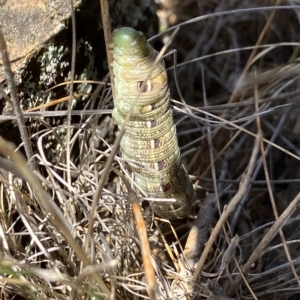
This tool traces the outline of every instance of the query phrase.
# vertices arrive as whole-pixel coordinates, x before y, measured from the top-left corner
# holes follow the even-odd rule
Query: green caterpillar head
[[[119,54],[131,56],[137,55],[144,56],[148,54],[149,52],[149,45],[143,33],[132,28],[128,27],[124,27],[119,29],[114,30],[113,35],[114,45],[115,49]]]

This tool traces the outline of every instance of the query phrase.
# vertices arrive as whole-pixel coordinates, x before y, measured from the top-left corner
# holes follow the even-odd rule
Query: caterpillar
[[[167,75],[163,58],[154,67],[154,62],[158,53],[147,41],[143,33],[127,27],[114,30],[113,35],[114,46],[113,55],[114,60],[113,65],[115,94],[114,101],[113,117],[119,127],[123,125],[127,114],[130,114],[130,119],[125,125],[125,132],[121,140],[120,145],[122,156],[129,165],[135,176],[135,181],[148,197],[165,198],[171,201],[157,202],[152,203],[152,209],[158,216],[170,219],[176,219],[188,216],[194,199],[194,192],[192,184],[187,172],[180,160],[180,154],[170,101],[170,96]],[[176,202],[171,200],[176,198]]]

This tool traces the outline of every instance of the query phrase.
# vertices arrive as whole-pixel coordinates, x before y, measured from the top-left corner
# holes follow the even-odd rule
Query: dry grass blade
[[[154,269],[152,265],[151,249],[150,248],[145,222],[142,215],[141,210],[136,194],[132,189],[128,181],[116,168],[112,169],[123,179],[128,191],[128,197],[132,205],[132,209],[134,218],[135,218],[137,231],[140,239],[141,245],[141,250],[146,277],[147,283],[148,283],[150,299],[155,300],[156,298],[156,282]]]
[[[114,94],[114,77],[112,67],[113,60],[112,51],[112,42],[113,44],[111,33],[110,19],[109,10],[109,5],[107,0],[100,0],[101,10],[102,19],[104,31],[105,43],[106,47],[106,51],[108,62],[109,71],[111,82],[113,94]]]
[[[300,191],[297,196],[293,199],[289,205],[285,210],[279,217],[277,220],[271,227],[260,242],[256,248],[253,253],[247,261],[241,268],[242,273],[247,273],[252,264],[258,259],[261,254],[271,241],[278,232],[278,231],[296,208],[300,201]],[[242,279],[241,275],[238,275],[227,291],[228,295],[233,296],[235,295],[237,287],[239,286]]]
[[[278,220],[278,213],[274,197],[274,193],[273,193],[270,181],[270,177],[267,165],[267,161],[265,153],[265,148],[263,143],[261,140],[261,146],[260,144],[263,166],[266,180],[267,184],[268,191],[270,198],[272,206],[274,217],[275,215],[275,220]],[[279,229],[279,233],[284,249],[285,253],[290,264],[291,269],[298,284],[299,287],[300,285],[300,281],[297,274],[293,264],[292,262],[291,255],[287,246],[284,234],[281,228]],[[256,87],[255,90],[255,108],[258,113],[259,109],[257,101],[258,97],[258,91]],[[261,130],[262,130],[261,121],[259,115],[257,118],[257,127]]]
[[[231,199],[227,206],[224,209],[207,242],[198,263],[196,270],[194,274],[193,279],[194,284],[196,284],[201,273],[203,267],[207,258],[209,252],[218,234],[230,215],[236,207],[240,201],[247,191],[249,185],[251,180],[251,176],[254,169],[255,164],[259,150],[259,147],[262,136],[262,132],[258,132],[253,150],[247,169],[241,178],[240,183],[239,189],[235,196]]]
[[[300,193],[296,196],[279,218],[278,215],[273,193],[271,188],[265,153],[263,142],[261,140],[260,144],[262,159],[269,193],[272,205],[273,212],[276,220],[273,225],[265,235],[253,253],[245,264],[240,268],[242,274],[237,277],[231,285],[228,290],[229,295],[233,296],[239,284],[242,279],[242,275],[243,274],[246,274],[251,265],[259,258],[261,254],[271,241],[278,232],[280,235],[286,255],[291,267],[291,269],[299,286],[299,280],[296,272],[288,249],[286,243],[284,235],[281,226],[295,209],[298,204],[300,200]],[[257,126],[261,129],[261,122],[258,116],[257,122]],[[257,89],[255,89],[256,94],[255,94],[258,99]],[[256,100],[256,110],[258,110],[258,105]]]
[[[74,87],[75,71],[76,49],[76,21],[74,9],[73,0],[69,0],[70,4],[71,13],[72,33],[72,47],[71,68],[71,81],[69,95],[68,107],[67,128],[67,135],[66,152],[67,174],[67,179],[69,186],[71,183],[71,172],[70,170],[71,154],[70,142],[71,138],[71,113],[72,107],[73,93]],[[70,202],[72,202],[72,199],[70,199]]]
[[[0,50],[7,80],[9,86],[11,97],[11,101],[13,105],[14,110],[18,117],[17,121],[20,133],[23,141],[26,154],[31,169],[34,170],[36,169],[35,163],[30,159],[33,157],[33,153],[31,143],[30,143],[25,123],[22,112],[20,106],[19,100],[17,95],[16,86],[14,81],[14,77],[12,71],[10,67],[10,63],[8,55],[8,51],[7,49],[5,40],[0,26]]]
[[[138,203],[137,198],[135,194],[129,192],[129,196],[132,202],[133,202],[133,207],[132,205],[133,212],[136,222],[139,236],[141,241],[142,247],[142,254],[144,265],[146,276],[147,283],[148,283],[150,299],[155,300],[156,298],[156,281],[155,276],[154,269],[152,265],[151,252],[147,235],[146,227],[143,218],[140,207]]]
[[[179,24],[169,28],[162,33],[160,33],[152,37],[152,38],[148,40],[151,41],[157,38],[162,35],[174,30],[180,26],[180,27],[188,25],[205,20],[212,18],[216,18],[229,15],[238,14],[244,14],[248,12],[263,11],[284,10],[300,9],[297,5],[291,5],[287,6],[275,6],[263,7],[259,7],[240,9],[225,11],[209,14],[203,15],[205,16],[200,16],[195,18],[191,18],[191,19],[185,22],[183,22]]]
[[[1,154],[5,156],[9,156],[11,160],[15,163],[15,166],[24,179],[32,186],[37,196],[38,203],[51,214],[52,221],[54,226],[62,233],[68,242],[85,266],[89,266],[90,262],[87,256],[83,251],[81,247],[78,243],[73,237],[71,233],[72,229],[71,225],[67,223],[65,218],[62,214],[58,207],[56,206],[45,192],[42,186],[35,176],[30,170],[27,166],[25,160],[20,153],[14,151],[14,149],[10,146],[0,136],[0,150]],[[110,293],[108,289],[100,277],[97,273],[92,273],[93,277],[101,289],[105,294],[109,295]]]
[[[0,79],[0,151],[4,152],[0,157],[0,286],[2,299],[139,299],[224,300],[233,299],[296,300],[300,293],[300,227],[299,222],[300,146],[299,72],[300,8],[297,0],[225,1],[206,0],[202,1],[157,1],[166,31],[157,33],[154,2],[133,0],[124,5],[115,0],[108,16],[108,0],[92,1],[73,0],[72,19],[62,25],[67,29],[29,55],[21,70]],[[130,26],[152,40],[152,47],[159,51],[166,63],[171,94],[171,104],[182,160],[191,178],[197,197],[189,216],[185,219],[169,220],[153,216],[152,203],[168,201],[154,196],[148,197],[126,165],[128,160],[119,155],[118,149],[124,128],[117,134],[117,126],[112,117],[114,92],[108,83],[107,64],[111,68],[111,44],[110,31],[122,26]],[[14,19],[6,16],[2,23],[8,49],[0,48],[4,58],[0,63],[7,66],[8,57],[13,58],[10,35],[4,24]],[[132,79],[133,89],[147,90],[150,86],[140,82],[138,77]],[[34,171],[26,166],[29,161],[36,164]],[[28,137],[21,135],[18,126],[28,132]],[[23,151],[27,144],[32,147],[33,153]],[[131,102],[137,102],[143,97],[135,95]],[[10,147],[7,141],[13,142],[18,149]]]
[[[255,47],[251,53],[248,59],[244,69],[241,75],[236,84],[236,86],[232,93],[230,98],[228,102],[230,103],[235,102],[238,100],[237,93],[240,86],[244,80],[247,73],[250,67],[253,63],[253,60],[256,54],[257,50],[257,46],[261,44],[270,26],[273,21],[276,11],[275,9],[271,14],[260,35],[255,45]],[[275,4],[275,6],[279,6],[281,4],[282,0],[277,0]]]

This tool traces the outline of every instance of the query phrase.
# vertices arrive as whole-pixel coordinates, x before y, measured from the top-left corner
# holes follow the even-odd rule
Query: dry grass
[[[29,145],[36,143],[29,169],[18,151],[14,154],[11,146],[0,139],[0,153],[12,161],[1,160],[0,271],[1,299],[67,299],[154,299],[153,289],[158,299],[271,299],[286,300],[298,299],[300,291],[299,218],[300,144],[299,85],[299,9],[295,7],[297,1],[252,1],[253,10],[246,1],[197,1],[167,2],[160,12],[163,26],[182,25],[171,46],[178,50],[177,74],[172,78],[174,61],[170,57],[166,58],[170,68],[170,81],[173,98],[177,98],[175,88],[175,76],[185,101],[173,101],[175,117],[183,160],[192,178],[199,201],[195,202],[193,219],[173,221],[163,220],[153,216],[145,197],[136,191],[131,175],[121,157],[116,155],[115,126],[111,118],[112,98],[110,86],[104,83],[93,83],[98,86],[88,100],[78,120],[70,125],[53,126],[36,114],[33,119],[45,125],[30,137]],[[55,161],[49,160],[45,141],[49,135],[63,149]],[[69,151],[66,140],[61,140],[59,133],[69,128],[70,136]],[[285,5],[285,9],[272,10],[262,6]],[[155,273],[155,279],[151,273],[152,265]]]

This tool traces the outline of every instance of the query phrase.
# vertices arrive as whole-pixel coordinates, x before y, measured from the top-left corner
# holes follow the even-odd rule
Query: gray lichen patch
[[[19,94],[23,110],[31,109],[40,106],[53,103],[65,98],[65,101],[40,109],[43,110],[64,110],[68,108],[68,103],[67,98],[70,92],[70,81],[71,83],[70,71],[71,51],[69,45],[60,44],[56,41],[43,47],[39,53],[34,57],[17,72],[17,76],[19,79]],[[93,49],[89,43],[80,39],[77,44],[76,54],[84,61],[76,66],[75,79],[83,82],[74,84],[73,93],[79,96],[72,98],[72,108],[82,108],[90,96],[94,86],[83,81],[88,80],[92,80],[98,76],[95,66]],[[59,117],[55,118],[44,118],[44,124],[34,121],[30,123],[30,128],[33,133],[37,133],[47,124],[48,128],[54,129],[54,134],[45,134],[43,143],[47,159],[54,163],[59,162],[62,151],[65,147],[64,142],[66,140],[67,126],[67,118]]]
[[[23,61],[22,65],[15,73],[15,80],[17,84],[17,90],[21,106],[24,111],[35,109],[42,110],[66,110],[68,107],[68,98],[70,93],[71,79],[71,40],[66,29],[54,39],[33,52]],[[81,81],[74,83],[73,88],[72,109],[82,109],[86,104],[92,93],[96,89],[96,85],[86,82],[88,80],[99,80],[97,64],[95,62],[95,50],[93,45],[89,41],[79,38],[75,49],[77,58],[75,68],[75,75],[74,80]],[[46,157],[50,162],[55,163],[61,161],[61,155],[66,147],[67,117],[51,117],[53,118],[34,119],[28,120],[28,129],[33,141],[33,146],[35,149],[38,140],[43,135],[42,142]],[[5,136],[5,134],[0,128],[0,135],[1,135],[18,145],[20,141],[13,136]],[[8,126],[16,129],[16,135],[19,134],[14,121],[1,127],[7,131]],[[79,117],[74,117],[71,122],[76,124],[80,120]],[[3,84],[4,90],[9,94],[8,88]],[[74,130],[72,126],[71,133]]]

